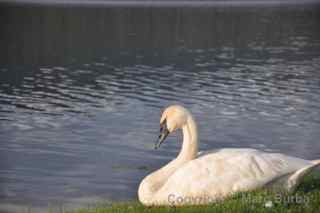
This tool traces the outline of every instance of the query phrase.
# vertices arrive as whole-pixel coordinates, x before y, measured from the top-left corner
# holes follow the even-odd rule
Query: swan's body
[[[183,143],[182,148],[177,158],[173,160],[165,166],[144,178],[139,187],[138,193],[140,202],[147,206],[154,205],[197,205],[206,204],[221,200],[236,192],[252,190],[266,186],[271,186],[281,182],[278,186],[285,190],[290,191],[294,190],[301,180],[303,176],[311,171],[316,167],[320,165],[320,161],[311,161],[276,153],[268,153],[252,149],[225,149],[215,150],[204,153],[198,153],[198,147],[197,126],[191,114],[184,108],[180,106],[171,106],[165,110],[160,121],[162,128],[161,130],[166,130],[166,135],[160,137],[160,144],[164,140],[167,134],[179,128],[183,129]]]

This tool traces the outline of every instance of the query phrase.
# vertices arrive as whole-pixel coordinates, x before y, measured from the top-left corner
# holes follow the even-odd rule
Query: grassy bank
[[[315,213],[320,212],[320,172],[318,172],[305,178],[303,182],[299,187],[296,193],[292,194],[284,194],[262,190],[251,192],[237,194],[223,202],[218,203],[206,206],[198,207],[193,206],[176,208],[172,207],[155,207],[149,208],[142,206],[138,201],[125,203],[103,204],[97,207],[90,209],[80,209],[71,213],[118,213],[122,212],[135,213],[141,212],[154,213],[175,213],[179,212],[183,213],[202,212],[298,212],[296,213],[306,212]]]

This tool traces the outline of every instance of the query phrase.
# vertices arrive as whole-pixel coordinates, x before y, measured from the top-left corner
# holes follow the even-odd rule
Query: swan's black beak
[[[155,149],[159,148],[160,146],[164,141],[169,134],[170,133],[168,129],[167,130],[166,120],[164,120],[164,122],[160,124],[160,134],[158,138],[158,140],[155,145]]]

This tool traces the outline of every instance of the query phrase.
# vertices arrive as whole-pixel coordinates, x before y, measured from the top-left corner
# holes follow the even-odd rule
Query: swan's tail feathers
[[[287,186],[287,190],[290,192],[294,192],[302,181],[303,177],[304,177],[312,172],[315,168],[320,167],[320,158],[319,160],[315,160],[311,161],[312,164],[302,168],[298,170],[294,173],[288,178]]]

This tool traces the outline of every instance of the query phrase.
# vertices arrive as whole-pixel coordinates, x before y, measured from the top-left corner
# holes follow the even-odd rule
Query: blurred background
[[[182,137],[180,132],[170,136],[160,150],[152,150],[158,135],[160,114],[163,108],[171,104],[181,104],[190,109],[198,123],[200,138],[200,149],[213,149],[225,147],[249,147],[267,151],[280,152],[308,159],[320,158],[320,1],[236,1],[132,1],[79,1],[33,1],[14,0],[0,2],[0,212],[16,212],[41,211],[48,208],[66,209],[91,205],[100,202],[137,199],[137,187],[143,177],[166,163],[176,156],[181,146]]]

